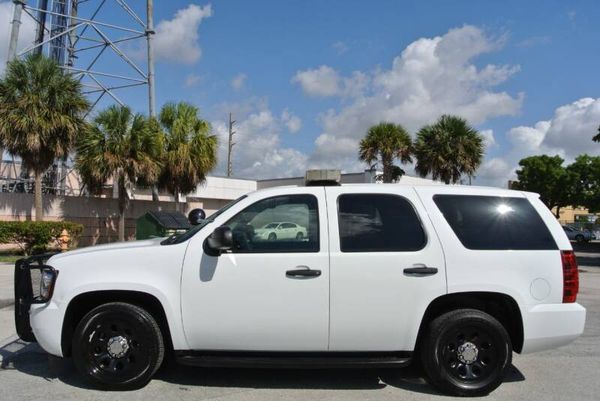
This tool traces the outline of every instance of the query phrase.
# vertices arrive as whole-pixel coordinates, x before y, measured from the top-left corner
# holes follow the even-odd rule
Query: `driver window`
[[[318,201],[313,195],[285,195],[264,199],[253,204],[236,215],[225,224],[230,227],[233,233],[233,253],[265,253],[288,252],[319,252]]]

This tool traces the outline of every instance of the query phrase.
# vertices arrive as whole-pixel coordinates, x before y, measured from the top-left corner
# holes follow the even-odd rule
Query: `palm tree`
[[[151,184],[156,181],[160,172],[161,137],[158,126],[141,114],[134,114],[129,107],[113,105],[100,112],[94,120],[92,125],[81,137],[77,144],[77,153],[75,161],[75,166],[85,184],[90,192],[98,192],[104,183],[111,179],[118,187],[119,220],[118,225],[118,237],[121,242],[125,239],[125,214],[128,204],[128,197],[126,191],[128,185],[138,183]]]
[[[181,102],[177,104],[171,103],[165,104],[161,110],[159,120],[164,130],[164,146],[162,159],[163,167],[158,182],[159,189],[165,189],[173,195],[179,210],[179,194],[186,194],[195,190],[198,184],[205,181],[206,173],[215,167],[217,155],[217,137],[209,134],[210,130],[210,124],[199,117],[198,108],[185,102]]]
[[[405,163],[412,162],[411,155],[413,151],[413,147],[411,138],[407,131],[400,125],[386,122],[382,122],[368,129],[367,135],[360,142],[359,159],[371,165],[380,161],[383,167],[383,183],[390,183],[400,175],[402,175],[403,170],[393,164],[395,159],[399,159],[401,163]]]
[[[5,77],[0,80],[0,148],[5,148],[8,152],[21,158],[24,168],[34,173],[35,181],[34,194],[35,220],[43,220],[42,197],[42,175],[57,158],[65,160],[74,145],[77,135],[86,129],[86,123],[83,117],[89,106],[88,102],[81,92],[81,83],[65,72],[53,61],[41,55],[32,55],[22,59],[15,59],[8,64]]]
[[[455,116],[443,115],[432,125],[426,125],[419,130],[415,143],[415,155],[417,160],[415,170],[420,175],[424,177],[430,174],[434,180],[440,179],[447,184],[458,182],[463,174],[472,177],[482,161],[484,149],[484,142],[482,136],[463,119]]]

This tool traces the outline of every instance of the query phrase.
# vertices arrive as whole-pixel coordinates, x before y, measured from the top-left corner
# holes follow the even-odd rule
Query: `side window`
[[[411,203],[403,197],[385,194],[347,194],[338,196],[338,216],[341,252],[397,252],[416,251],[422,249],[426,242],[426,237],[420,221]]]
[[[237,253],[267,253],[290,252],[319,252],[319,244],[318,201],[314,195],[285,195],[264,199],[252,204],[224,224],[232,228],[234,245],[232,252]],[[292,230],[281,230],[281,228],[295,228]]]
[[[558,248],[551,234],[540,216],[527,199],[489,196],[453,195],[436,195],[432,198],[463,245],[467,248],[475,250],[553,250]]]

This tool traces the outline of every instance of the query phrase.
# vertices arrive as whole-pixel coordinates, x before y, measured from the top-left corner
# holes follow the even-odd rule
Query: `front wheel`
[[[421,359],[428,381],[443,392],[459,396],[479,396],[488,394],[499,386],[502,382],[512,361],[512,347],[510,339],[504,327],[495,318],[484,312],[472,309],[459,309],[439,316],[432,321],[421,345]]]
[[[163,337],[157,322],[150,313],[139,307],[128,303],[114,302],[101,305],[89,312],[79,323],[74,333],[72,345],[72,352],[74,363],[78,371],[95,385],[102,388],[116,390],[123,390],[140,388],[147,384],[161,364],[164,356],[164,348]]]

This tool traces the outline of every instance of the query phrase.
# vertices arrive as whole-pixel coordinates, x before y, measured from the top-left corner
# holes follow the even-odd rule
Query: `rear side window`
[[[345,194],[338,197],[338,216],[341,252],[391,252],[414,251],[422,249],[426,242],[426,237],[419,219],[411,203],[401,196],[382,194]]]
[[[484,196],[454,195],[436,195],[433,199],[454,232],[465,247],[474,250],[553,250],[558,248],[551,234],[540,216],[527,199],[523,198],[515,198]]]

